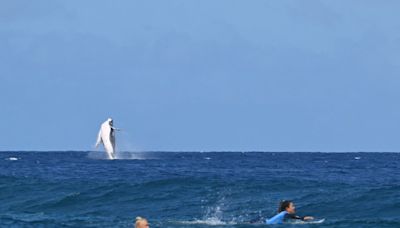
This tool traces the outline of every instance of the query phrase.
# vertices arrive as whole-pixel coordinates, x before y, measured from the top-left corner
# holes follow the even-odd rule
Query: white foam
[[[222,220],[223,216],[223,212],[221,208],[222,205],[223,207],[223,202],[219,202],[217,206],[207,208],[205,215],[203,219],[197,219],[190,221],[181,221],[178,223],[190,225],[200,224],[212,226],[229,225],[234,225],[239,224],[233,220],[231,221],[224,221]],[[224,201],[223,197],[220,201]]]
[[[118,152],[118,150],[115,154],[115,159],[112,160],[139,160],[154,159],[145,153],[141,152]],[[92,151],[88,153],[87,157],[91,159],[104,159],[108,160],[106,152]]]
[[[115,158],[115,159],[122,160],[144,160],[148,159],[145,154],[144,154],[140,152],[117,152]]]
[[[191,225],[200,224],[213,226],[222,225],[234,225],[237,223],[233,222],[227,222],[221,221],[219,218],[214,217],[208,218],[201,220],[185,221],[181,221],[178,223]]]
[[[16,161],[20,159],[16,157],[8,157],[10,158],[6,158],[5,160],[14,161]]]

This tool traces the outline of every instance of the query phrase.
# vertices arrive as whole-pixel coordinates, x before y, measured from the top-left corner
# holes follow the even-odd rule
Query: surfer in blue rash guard
[[[293,202],[288,200],[282,200],[280,204],[278,210],[278,214],[271,218],[266,220],[266,224],[278,224],[289,221],[290,220],[299,220],[306,221],[313,220],[314,218],[310,216],[305,216],[303,217],[296,215],[295,206]]]

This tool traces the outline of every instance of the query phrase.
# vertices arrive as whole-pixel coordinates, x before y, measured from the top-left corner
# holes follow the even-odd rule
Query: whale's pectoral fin
[[[95,146],[96,149],[102,141],[101,136],[101,128],[98,134],[97,140]]]
[[[112,125],[111,128],[116,131],[122,131],[122,129],[113,127]]]

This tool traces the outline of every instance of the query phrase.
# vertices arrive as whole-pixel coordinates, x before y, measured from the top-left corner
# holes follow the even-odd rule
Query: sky
[[[400,1],[336,0],[283,0],[243,1],[228,0],[110,1],[52,0],[0,1],[0,117],[2,121],[0,135],[0,151],[37,150],[93,150],[100,124],[109,117],[113,117],[115,126],[123,129],[117,136],[117,145],[120,150],[141,151],[371,151],[400,151],[400,15]]]

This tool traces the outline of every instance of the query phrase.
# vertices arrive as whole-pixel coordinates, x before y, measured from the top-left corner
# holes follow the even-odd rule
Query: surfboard
[[[294,222],[290,222],[288,223],[295,224],[319,224],[324,222],[325,220],[325,218],[321,218],[323,219],[316,219],[307,221],[297,220],[292,221]]]

